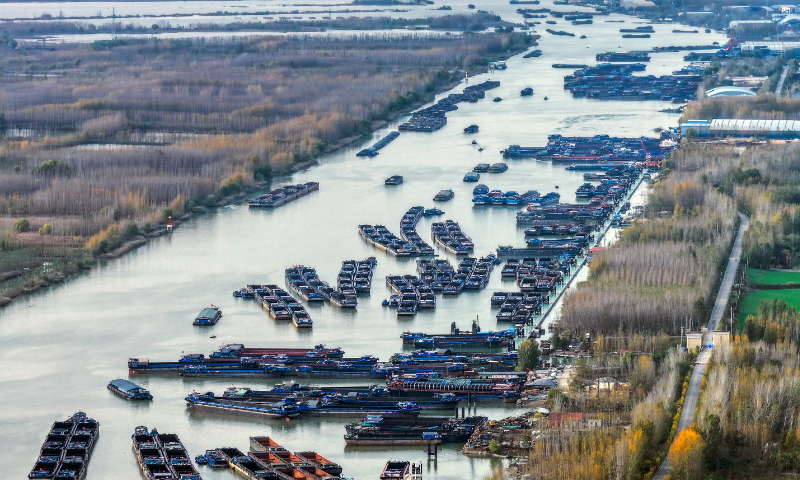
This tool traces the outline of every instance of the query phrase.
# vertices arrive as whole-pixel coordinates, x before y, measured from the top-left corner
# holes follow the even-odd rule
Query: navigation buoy
[[[172,223],[172,219],[170,215],[168,218],[167,231],[172,231],[173,227]]]

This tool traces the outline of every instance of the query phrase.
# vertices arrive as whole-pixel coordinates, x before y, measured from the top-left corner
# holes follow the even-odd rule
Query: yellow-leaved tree
[[[680,432],[673,443],[670,448],[670,480],[699,480],[703,477],[704,471],[704,461],[703,454],[705,447],[705,442],[701,436],[695,429],[694,424]]]

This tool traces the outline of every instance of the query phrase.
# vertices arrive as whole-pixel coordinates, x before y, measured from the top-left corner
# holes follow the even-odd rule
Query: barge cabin
[[[107,387],[111,392],[122,398],[129,400],[152,400],[153,398],[152,394],[147,390],[128,380],[122,379],[115,379],[110,382]]]
[[[211,304],[211,307],[206,308],[202,310],[198,316],[194,319],[193,325],[202,326],[206,326],[215,325],[218,321],[221,318],[222,314],[219,308]]]
[[[388,461],[386,464],[380,477],[381,480],[400,479],[405,479],[410,475],[411,463],[407,461]]]

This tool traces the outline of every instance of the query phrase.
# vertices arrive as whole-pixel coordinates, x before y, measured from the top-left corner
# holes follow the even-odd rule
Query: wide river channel
[[[571,71],[551,68],[553,62],[594,64],[595,53],[613,50],[644,49],[666,45],[702,45],[726,40],[719,34],[673,34],[671,24],[656,25],[652,39],[623,40],[618,29],[641,24],[635,17],[597,16],[593,25],[572,26],[560,18],[554,28],[576,32],[576,37],[552,36],[540,25],[542,57],[524,60],[520,54],[507,62],[509,68],[469,79],[470,85],[490,78],[502,84],[477,103],[464,103],[448,115],[448,125],[434,133],[403,133],[374,159],[355,157],[355,153],[397,127],[397,123],[375,134],[371,140],[321,159],[319,166],[274,182],[273,186],[318,180],[321,190],[275,210],[256,210],[240,204],[219,209],[187,222],[169,236],[158,238],[131,254],[103,264],[60,285],[17,300],[0,312],[0,454],[5,478],[24,479],[32,467],[50,425],[80,410],[101,422],[101,433],[90,463],[87,478],[140,479],[129,436],[138,424],[178,434],[193,457],[212,447],[235,446],[246,452],[250,435],[270,435],[291,451],[313,450],[344,466],[343,476],[375,480],[388,459],[424,462],[423,476],[437,480],[482,479],[500,461],[464,457],[458,445],[441,447],[438,458],[425,461],[424,447],[382,448],[347,448],[343,439],[347,419],[266,420],[191,412],[182,399],[193,390],[221,392],[230,385],[269,388],[274,381],[199,380],[168,376],[135,375],[131,379],[153,392],[151,403],[127,403],[105,389],[111,379],[128,377],[127,361],[131,356],[174,361],[184,352],[209,354],[225,342],[258,347],[309,347],[320,343],[344,348],[347,356],[371,354],[384,360],[403,349],[399,335],[405,331],[448,332],[452,321],[466,330],[477,316],[483,331],[498,328],[489,301],[492,291],[518,289],[513,282],[502,280],[496,269],[486,290],[438,299],[437,309],[404,321],[380,303],[389,296],[385,275],[415,273],[415,261],[394,258],[366,244],[357,233],[359,223],[382,224],[398,234],[401,215],[412,205],[435,206],[431,198],[443,187],[455,190],[455,199],[439,205],[447,214],[437,219],[454,219],[474,241],[476,256],[492,253],[500,245],[524,245],[522,229],[515,224],[515,210],[507,207],[472,207],[472,185],[461,179],[476,164],[502,161],[500,150],[511,144],[527,146],[543,145],[550,134],[574,135],[653,136],[656,128],[675,127],[678,115],[658,113],[668,102],[574,100],[563,88],[563,76]],[[231,292],[251,283],[284,283],[284,268],[299,264],[315,267],[322,279],[334,284],[343,259],[378,258],[371,296],[359,298],[357,311],[343,311],[327,305],[310,307],[314,328],[305,332],[271,319],[254,301],[231,297]],[[505,174],[481,174],[481,182],[493,189],[550,192],[558,188],[564,202],[572,202],[582,174],[540,161],[511,160]],[[644,74],[667,74],[685,64],[682,53],[655,53]],[[191,324],[198,311],[212,303],[225,313],[217,326],[202,329]],[[477,406],[477,413],[496,419],[525,412],[515,406]],[[234,472],[199,467],[205,479],[234,479]],[[406,183],[393,187],[384,186],[385,177],[402,174]],[[430,219],[423,219],[417,227],[424,240],[430,238]],[[507,3],[498,6],[508,20],[521,21]],[[478,123],[480,133],[465,135],[462,128]],[[520,89],[531,86],[536,93],[531,97],[519,97]],[[439,249],[437,254],[457,265],[458,259]]]

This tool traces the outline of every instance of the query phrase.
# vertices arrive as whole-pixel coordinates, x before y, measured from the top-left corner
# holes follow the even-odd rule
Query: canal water
[[[403,331],[448,332],[452,321],[467,329],[476,318],[483,330],[498,329],[489,301],[492,291],[517,289],[513,282],[502,280],[496,270],[486,290],[438,299],[437,310],[401,320],[380,303],[391,294],[383,281],[387,274],[415,273],[415,261],[394,258],[367,245],[356,232],[359,223],[382,224],[398,234],[401,215],[411,206],[433,207],[432,197],[443,187],[455,190],[455,199],[436,205],[447,213],[438,220],[454,219],[475,242],[475,255],[489,254],[499,245],[524,245],[523,229],[515,225],[515,210],[503,207],[472,207],[471,185],[461,179],[476,164],[502,161],[500,150],[511,144],[544,145],[549,134],[638,136],[676,125],[677,115],[658,113],[670,103],[574,99],[563,89],[562,77],[570,71],[552,69],[553,62],[594,64],[594,53],[618,49],[647,49],[655,45],[706,44],[725,39],[716,34],[679,35],[670,33],[674,25],[657,25],[653,39],[622,41],[618,29],[638,23],[637,19],[614,15],[595,18],[595,25],[553,27],[586,34],[588,39],[542,35],[540,59],[511,58],[507,69],[469,79],[469,85],[491,79],[502,83],[477,104],[463,103],[449,115],[446,127],[435,133],[403,133],[374,159],[355,157],[356,152],[396,128],[396,124],[374,134],[371,140],[321,159],[320,165],[274,182],[274,186],[311,181],[320,181],[320,191],[275,210],[251,210],[241,204],[222,208],[187,222],[171,235],[154,240],[123,258],[109,261],[58,286],[19,299],[0,312],[0,457],[4,465],[3,478],[24,478],[30,470],[50,425],[81,409],[101,422],[101,433],[89,467],[88,478],[140,478],[129,440],[135,426],[143,425],[179,435],[193,457],[212,447],[233,446],[246,451],[249,436],[269,435],[291,450],[314,450],[343,465],[345,477],[376,479],[387,459],[422,460],[424,477],[440,480],[479,479],[488,474],[499,461],[464,457],[457,446],[441,447],[438,458],[426,460],[423,448],[347,448],[343,440],[345,420],[303,418],[290,421],[246,419],[214,414],[196,414],[187,409],[182,398],[193,391],[221,392],[230,385],[266,388],[275,381],[184,380],[176,376],[127,376],[127,361],[131,356],[173,361],[183,353],[209,353],[225,342],[258,347],[309,347],[320,343],[343,348],[348,356],[371,354],[384,359],[403,349],[399,336]],[[344,311],[325,305],[308,307],[314,321],[313,330],[298,331],[289,323],[275,322],[252,300],[233,298],[231,292],[249,283],[283,283],[284,268],[299,264],[316,267],[321,278],[334,284],[342,260],[371,257],[378,258],[371,296],[360,298],[357,311]],[[493,189],[559,191],[563,201],[574,201],[574,190],[583,182],[581,173],[532,160],[510,160],[507,173],[481,175],[481,182]],[[109,393],[105,385],[114,378],[129,378],[152,391],[152,403],[129,403]],[[655,53],[645,73],[664,74],[683,66],[682,53]],[[225,315],[215,327],[201,328],[191,326],[194,316],[210,303],[219,306]],[[471,411],[497,419],[524,412],[514,406],[479,406]],[[205,479],[234,479],[234,473],[199,467]],[[383,186],[385,177],[403,174],[406,183],[392,187]],[[429,238],[431,220],[423,219],[417,227],[423,238]],[[533,97],[519,97],[520,89],[530,86],[536,91]],[[463,127],[478,123],[480,133],[465,135]],[[458,260],[440,249],[438,254],[456,264]]]

